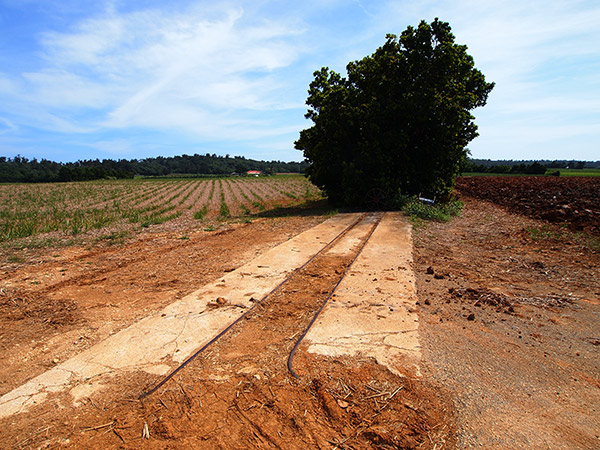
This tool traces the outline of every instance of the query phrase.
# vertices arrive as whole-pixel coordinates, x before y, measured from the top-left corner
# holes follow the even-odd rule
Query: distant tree
[[[423,20],[417,28],[409,27],[398,37],[388,34],[386,43],[371,55],[347,65],[347,78],[325,67],[314,73],[314,79],[309,88],[307,118],[315,122],[312,127],[302,131],[294,146],[302,151],[310,165],[307,170],[310,180],[325,191],[333,202],[359,205],[371,188],[381,188],[389,193],[418,194],[441,197],[449,195],[467,153],[466,145],[477,136],[477,128],[469,111],[485,104],[494,84],[486,82],[483,74],[475,68],[466,46],[456,44],[449,24],[435,19],[430,25]]]
[[[542,175],[546,173],[546,167],[540,163],[539,162],[535,162],[530,165],[526,167],[525,172],[526,173],[534,175]]]

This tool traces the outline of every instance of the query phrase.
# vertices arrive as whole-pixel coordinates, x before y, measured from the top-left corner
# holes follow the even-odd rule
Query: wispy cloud
[[[4,118],[0,117],[0,134],[3,134],[10,131],[15,131],[17,128],[12,122]]]
[[[271,134],[270,125],[253,117],[253,112],[282,108],[296,100],[280,98],[285,91],[285,80],[275,79],[271,74],[278,69],[288,66],[297,58],[299,50],[292,40],[298,32],[284,23],[265,20],[247,23],[242,8],[227,8],[211,12],[209,19],[201,8],[192,8],[185,11],[166,14],[164,10],[150,10],[121,14],[109,11],[102,16],[83,20],[67,31],[43,33],[41,42],[45,65],[38,71],[23,74],[13,94],[29,105],[38,105],[54,110],[70,110],[69,119],[74,122],[72,131],[97,128],[150,127],[156,129],[175,129],[208,138],[215,138],[227,131],[230,137],[257,134],[257,127],[264,127],[267,134]],[[46,127],[56,127],[56,119],[48,113]],[[88,109],[95,110],[100,114],[89,116]],[[236,119],[229,113],[239,111]]]

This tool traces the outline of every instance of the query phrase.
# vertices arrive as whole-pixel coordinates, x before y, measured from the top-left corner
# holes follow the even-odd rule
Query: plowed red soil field
[[[581,230],[600,235],[600,177],[460,177],[457,186],[460,191],[474,197],[490,201],[509,208],[512,211],[543,219],[555,223],[566,223],[574,230]]]

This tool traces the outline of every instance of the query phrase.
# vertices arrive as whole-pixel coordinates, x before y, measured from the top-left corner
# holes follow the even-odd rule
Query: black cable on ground
[[[306,262],[294,271],[260,300],[254,304],[251,308],[239,317],[212,339],[192,355],[185,360],[182,364],[162,379],[159,383],[149,390],[141,394],[138,398],[138,401],[154,393],[171,379],[194,359],[225,334],[235,325],[252,312],[277,290],[287,282],[292,277],[306,266],[327,249],[334,243],[366,217],[366,212],[358,218],[350,225],[336,236]]]

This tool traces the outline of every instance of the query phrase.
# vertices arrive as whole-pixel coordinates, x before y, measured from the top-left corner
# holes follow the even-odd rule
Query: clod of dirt
[[[218,297],[218,298],[214,300],[207,303],[207,307],[212,308],[217,308],[226,305],[228,301],[224,298],[222,297]]]
[[[433,275],[434,274],[434,270],[433,267],[429,266],[426,270],[426,273],[430,275]]]
[[[474,321],[475,319],[475,315],[476,314],[472,313],[468,315],[467,318],[468,321]]]

